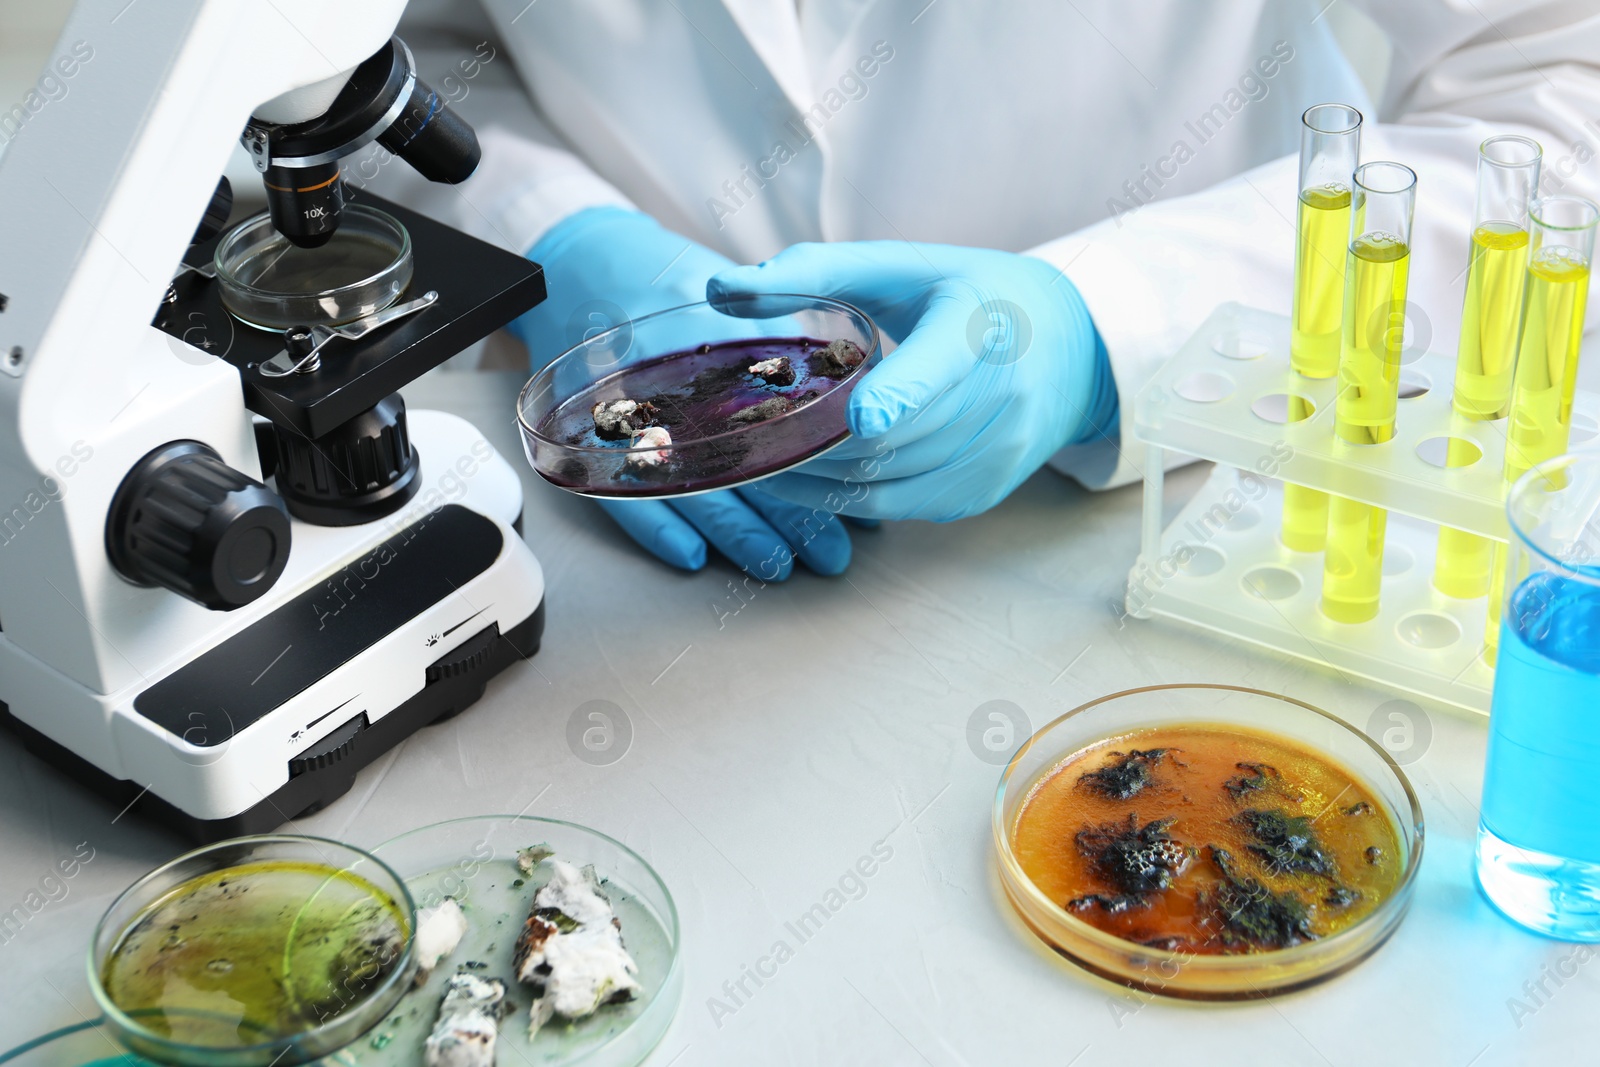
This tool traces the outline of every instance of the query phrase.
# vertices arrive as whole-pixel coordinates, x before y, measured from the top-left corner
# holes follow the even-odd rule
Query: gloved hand
[[[709,280],[710,302],[753,293],[800,293],[833,297],[863,308],[900,346],[857,384],[846,415],[854,437],[818,459],[761,483],[766,491],[796,504],[870,518],[948,521],[979,513],[999,502],[1061,447],[1117,434],[1118,396],[1104,345],[1077,290],[1061,272],[1040,259],[1000,251],[897,241],[796,244],[760,266],[726,269]]]
[[[545,269],[548,298],[510,327],[526,343],[535,370],[594,333],[652,312],[704,300],[707,278],[733,265],[730,260],[661,227],[647,215],[618,207],[597,207],[577,212],[550,229],[526,254]],[[788,504],[752,486],[671,500],[596,501],[636,542],[665,562],[690,571],[706,565],[708,545],[720,551],[738,567],[764,582],[787,579],[797,558],[817,574],[835,575],[847,568],[852,550],[849,533],[834,513]],[[684,338],[683,348],[699,344],[702,338]]]

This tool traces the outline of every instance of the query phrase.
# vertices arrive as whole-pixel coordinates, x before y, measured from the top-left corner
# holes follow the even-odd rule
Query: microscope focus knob
[[[113,497],[106,530],[107,552],[114,566],[125,577],[138,584],[164,587],[214,610],[230,610],[252,602],[271,588],[286,566],[290,545],[290,522],[281,499],[267,487],[227,465],[215,451],[198,441],[175,441],[150,452],[133,467]]]
[[[317,439],[309,439],[289,428],[273,427],[276,440],[274,479],[293,517],[316,525],[335,526],[362,524],[385,516],[404,506],[421,487],[418,453],[410,441],[404,402],[397,392]]]

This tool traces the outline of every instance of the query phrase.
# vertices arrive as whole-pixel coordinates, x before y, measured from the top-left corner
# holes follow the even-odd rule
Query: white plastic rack
[[[1455,415],[1450,407],[1455,358],[1435,353],[1409,356],[1402,369],[1396,437],[1383,445],[1354,445],[1338,440],[1332,430],[1338,379],[1312,380],[1291,373],[1288,318],[1236,304],[1221,305],[1143,389],[1135,401],[1134,434],[1146,447],[1141,555],[1129,575],[1126,606],[1131,616],[1174,618],[1463,708],[1488,713],[1493,671],[1482,658],[1486,600],[1453,599],[1431,585],[1438,525],[1447,525],[1504,541],[1507,535],[1503,504],[1504,422],[1474,422]],[[1379,614],[1367,623],[1347,624],[1331,621],[1319,610],[1323,554],[1291,551],[1279,539],[1283,482],[1303,485],[1383,507],[1390,511]],[[1163,517],[1163,475],[1169,450],[1218,464],[1207,482],[1168,525]],[[1600,434],[1600,397],[1580,392],[1575,402],[1571,444],[1577,445]],[[1451,440],[1472,442],[1481,457],[1470,465],[1444,466]],[[1289,412],[1309,409],[1311,416],[1288,423]],[[1472,451],[1457,444],[1451,455],[1455,462]]]

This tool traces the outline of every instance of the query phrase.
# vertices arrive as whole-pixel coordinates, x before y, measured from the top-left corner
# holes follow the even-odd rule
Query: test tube
[[[1580,351],[1600,206],[1576,195],[1539,198],[1530,205],[1530,252],[1526,269],[1523,320],[1508,423],[1504,475],[1508,486],[1533,466],[1567,452]],[[1492,546],[1485,656],[1490,664],[1495,662],[1504,594],[1505,546],[1497,541]]]
[[[1335,433],[1341,441],[1356,445],[1385,443],[1394,436],[1408,281],[1416,176],[1410,168],[1394,162],[1372,162],[1357,168],[1354,177],[1342,320]],[[1321,603],[1323,614],[1338,622],[1354,623],[1371,620],[1378,612],[1387,514],[1383,508],[1337,496],[1330,496]]]
[[[1538,143],[1524,136],[1508,135],[1489,138],[1480,146],[1477,176],[1477,193],[1453,398],[1453,410],[1463,418],[1477,422],[1504,418],[1509,410],[1522,317],[1524,286],[1529,251],[1528,206],[1538,188],[1542,152]],[[1462,599],[1484,596],[1490,586],[1491,540],[1449,527],[1440,527],[1432,584],[1443,594]],[[1455,467],[1474,463],[1481,453],[1470,442],[1452,436],[1447,449],[1446,466]]]
[[[1555,196],[1536,200],[1530,207],[1531,239],[1519,356],[1510,411],[1505,471],[1507,482],[1513,482],[1534,465],[1566,452],[1592,261],[1600,210],[1592,201],[1576,196]]]
[[[1349,236],[1351,181],[1358,162],[1362,114],[1352,106],[1330,103],[1311,106],[1302,116],[1290,356],[1292,371],[1305,377],[1327,379],[1338,373],[1346,248]],[[1296,551],[1313,552],[1323,550],[1327,526],[1328,494],[1310,488],[1285,483],[1281,537],[1286,547]],[[1291,392],[1290,423],[1310,416],[1303,399]]]

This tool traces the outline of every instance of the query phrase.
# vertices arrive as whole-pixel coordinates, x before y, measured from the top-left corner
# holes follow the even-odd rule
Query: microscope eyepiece
[[[441,96],[417,77],[413,56],[400,38],[393,38],[356,69],[325,113],[316,119],[284,125],[252,118],[241,138],[262,173],[273,225],[297,246],[312,248],[326,243],[337,229],[344,204],[344,190],[338,161],[376,140],[431,181],[459,184],[473,173],[481,156],[474,130],[452,110]]]
[[[417,78],[401,118],[376,139],[384,148],[403,159],[424,177],[433,182],[457,184],[471,176],[480,159],[481,151],[473,129],[446,105],[446,101],[435,91]]]

